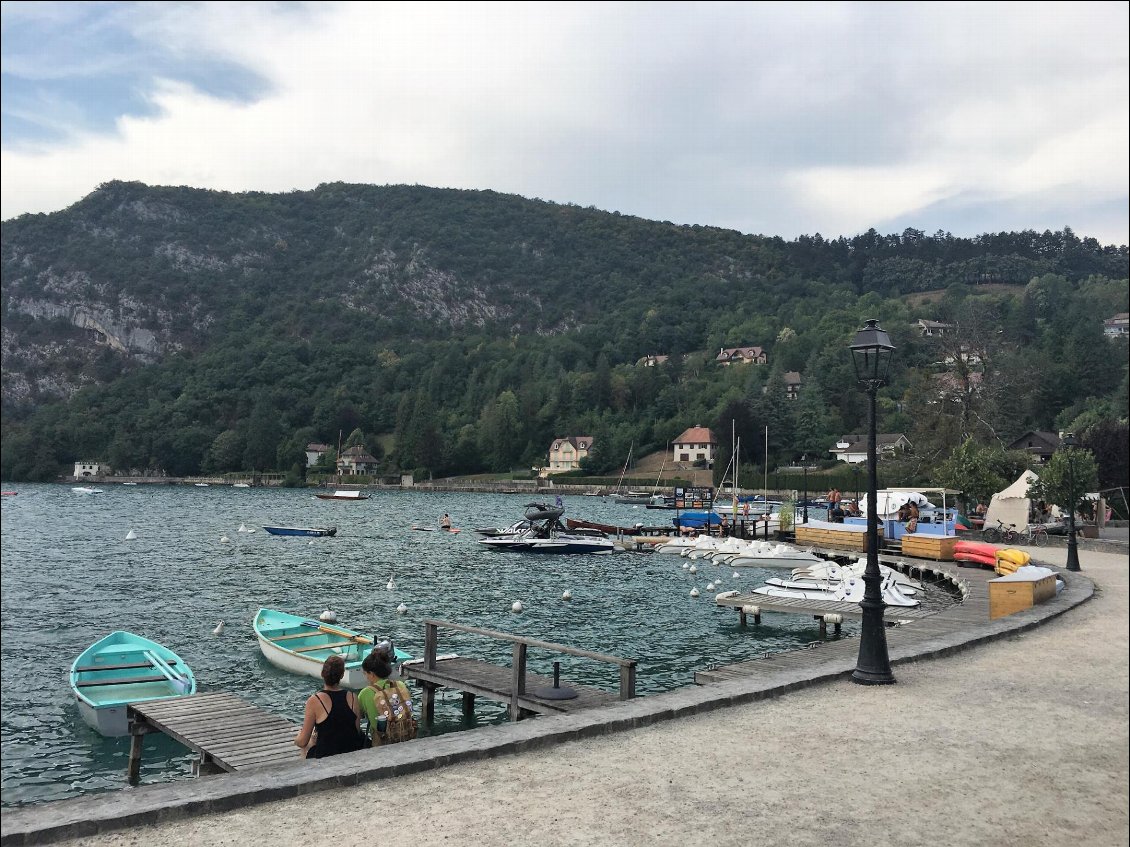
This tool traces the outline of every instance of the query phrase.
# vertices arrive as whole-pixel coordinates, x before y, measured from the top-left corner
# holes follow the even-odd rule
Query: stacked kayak
[[[972,541],[962,539],[957,541],[955,545],[954,558],[957,562],[982,565],[992,568],[1001,574],[1011,573],[1030,562],[1030,555],[1023,551],[1012,548],[999,548],[994,545],[982,542]]]

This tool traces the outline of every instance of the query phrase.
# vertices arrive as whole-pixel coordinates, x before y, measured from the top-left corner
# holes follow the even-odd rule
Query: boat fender
[[[225,544],[230,543],[230,539],[225,535],[222,535],[219,542]]]
[[[514,601],[511,607],[511,611],[519,615],[525,609],[521,601]]]
[[[562,593],[562,600],[567,601],[571,601],[572,597],[571,591],[567,590]]]
[[[761,610],[759,606],[750,604],[742,606],[741,610],[743,614],[756,616],[760,615]]]
[[[332,623],[336,622],[337,618],[336,614],[331,610],[326,609],[319,616],[319,620],[326,623]]]
[[[403,603],[398,605],[396,610],[398,614],[403,615],[407,613],[408,607]]]
[[[690,596],[693,598],[696,598],[700,596],[700,593],[697,588],[692,588],[690,592]]]
[[[843,615],[838,613],[829,613],[822,616],[825,623],[830,624],[838,625],[843,623]]]

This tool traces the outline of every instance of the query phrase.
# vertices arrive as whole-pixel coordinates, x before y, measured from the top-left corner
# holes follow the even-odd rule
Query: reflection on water
[[[165,644],[182,656],[195,671],[200,691],[229,691],[297,722],[317,680],[284,673],[262,659],[250,625],[259,606],[313,616],[331,608],[343,624],[389,637],[415,656],[422,652],[425,617],[518,634],[638,660],[637,690],[644,695],[693,683],[693,670],[799,646],[817,639],[816,623],[802,616],[767,615],[762,626],[740,629],[736,612],[715,607],[705,584],[716,581],[715,591],[752,588],[772,573],[751,568],[735,580],[733,570],[698,561],[699,574],[687,574],[679,557],[637,554],[550,557],[487,550],[476,543],[475,527],[507,525],[521,517],[526,496],[377,492],[367,502],[345,503],[318,500],[307,491],[287,490],[105,485],[103,495],[78,495],[65,486],[4,484],[19,494],[2,498],[2,656],[2,805],[33,803],[124,787],[129,740],[103,738],[83,724],[65,682],[71,662],[88,645],[114,629],[128,629]],[[565,498],[566,516],[620,525],[668,523],[674,514],[580,496]],[[155,733],[144,740],[142,783],[189,778],[191,756],[175,742]],[[474,719],[463,717],[459,692],[439,692],[434,726],[421,732],[441,733],[506,721],[506,706],[478,697]],[[550,675],[554,659],[561,661],[562,679],[617,690],[616,667],[531,649],[530,671]],[[509,665],[511,646],[472,635],[441,629],[439,649]],[[262,525],[337,525],[336,538],[280,538],[263,533]],[[462,533],[412,532],[412,525],[435,526],[446,511]],[[511,613],[513,601],[522,600],[524,614]],[[222,635],[212,635],[219,620],[226,622]],[[858,624],[848,623],[844,635],[855,634]]]

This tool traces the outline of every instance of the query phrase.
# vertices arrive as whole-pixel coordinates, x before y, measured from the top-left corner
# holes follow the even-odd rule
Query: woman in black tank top
[[[301,748],[306,758],[320,758],[353,751],[362,748],[362,737],[360,733],[360,708],[353,692],[339,688],[339,684],[345,672],[345,662],[341,656],[335,655],[326,659],[321,672],[325,685],[324,689],[310,696],[306,702],[303,725],[294,743]]]

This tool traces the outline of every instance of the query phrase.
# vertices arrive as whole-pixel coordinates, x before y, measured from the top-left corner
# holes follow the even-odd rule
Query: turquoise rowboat
[[[269,662],[282,670],[319,679],[324,660],[334,654],[340,655],[346,660],[346,674],[342,681],[344,687],[360,691],[368,683],[361,669],[361,663],[375,645],[375,638],[343,626],[304,618],[277,610],[261,608],[255,616],[253,626],[262,654]],[[394,648],[396,663],[412,658],[410,654]]]
[[[90,646],[72,663],[69,679],[82,719],[103,736],[114,737],[128,735],[127,707],[131,704],[195,694],[196,682],[193,672],[177,654],[162,645],[128,631],[115,631]]]

